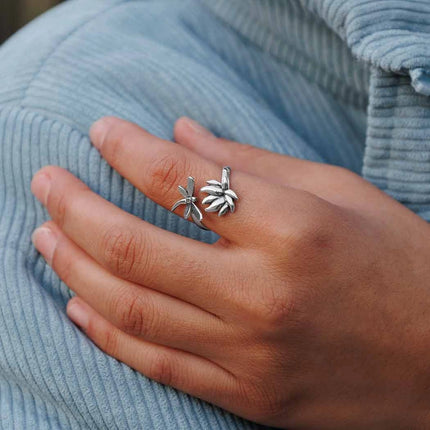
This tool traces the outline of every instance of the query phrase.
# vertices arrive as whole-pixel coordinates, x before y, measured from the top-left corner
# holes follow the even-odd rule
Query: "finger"
[[[225,249],[215,247],[166,231],[142,220],[122,210],[93,192],[82,182],[66,170],[49,165],[37,173],[32,182],[32,191],[47,208],[53,220],[69,238],[115,276],[159,291],[171,295],[215,313],[218,305],[222,310],[224,305],[221,300],[217,301],[215,297],[222,299],[224,289],[216,284],[216,279],[209,274],[215,273],[215,266],[221,264],[227,271],[229,266],[228,253]]]
[[[197,192],[200,188],[207,185],[206,180],[222,180],[222,167],[201,157],[185,148],[153,136],[134,124],[114,118],[103,118],[92,127],[90,134],[93,142],[107,162],[151,199],[170,210],[176,201],[184,198],[184,191],[178,192],[178,185],[187,187],[187,178],[192,175],[196,180],[195,193],[200,199],[206,196]],[[259,231],[261,226],[261,218],[267,211],[267,200],[276,201],[279,195],[276,188],[267,186],[262,180],[240,172],[232,171],[230,187],[240,197],[237,201],[221,192],[210,204],[211,209],[215,205],[225,208],[231,205],[231,211],[236,208],[235,212],[222,217],[218,216],[219,212],[204,214],[204,224],[209,228],[225,238],[235,242],[240,242]],[[184,213],[177,209],[178,214]],[[205,211],[210,210],[207,205]]]
[[[237,391],[236,387],[237,383],[235,378],[232,374],[215,364],[207,360],[189,353],[144,341],[136,338],[121,331],[106,320],[80,298],[76,297],[68,301],[67,312],[71,320],[84,330],[87,335],[98,347],[109,355],[123,362],[149,378],[162,384],[170,386],[222,407],[228,408],[229,404],[234,400],[230,394]]]
[[[35,230],[32,239],[34,244],[64,283],[101,315],[125,333],[156,343],[184,350],[208,357],[221,350],[221,345],[227,334],[227,329],[220,319],[194,306],[153,290],[117,278],[105,270],[69,239],[51,220]]]
[[[189,118],[183,117],[176,122],[174,132],[176,142],[209,160],[221,165],[228,162],[233,169],[258,176],[271,183],[291,186],[314,194],[333,203],[355,207],[360,206],[361,202],[368,204],[370,199],[376,203],[383,193],[355,173],[341,167],[314,162],[276,153],[249,145],[217,137],[208,130]]]
[[[247,144],[240,143],[233,141],[217,137],[208,130],[190,118],[182,117],[176,123],[174,129],[174,137],[176,142],[210,160],[222,165],[229,160],[231,167],[262,178],[273,183],[285,184],[287,179],[294,179],[297,173],[307,177],[310,169],[316,169],[320,165],[326,167],[320,163],[313,162],[279,154]]]

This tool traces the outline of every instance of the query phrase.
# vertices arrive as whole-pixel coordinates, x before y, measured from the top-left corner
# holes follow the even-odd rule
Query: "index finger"
[[[147,196],[165,208],[170,209],[175,205],[175,210],[180,206],[190,213],[191,204],[187,205],[186,200],[190,191],[194,191],[195,204],[203,215],[203,224],[228,240],[236,242],[243,242],[247,236],[255,238],[255,233],[262,230],[261,218],[268,212],[266,200],[277,201],[279,196],[277,185],[270,185],[260,179],[238,171],[228,173],[213,162],[205,159],[188,149],[152,135],[136,125],[126,121],[111,117],[106,117],[95,123],[91,129],[90,134],[92,141],[109,164]],[[189,181],[190,176],[196,180],[193,188]]]

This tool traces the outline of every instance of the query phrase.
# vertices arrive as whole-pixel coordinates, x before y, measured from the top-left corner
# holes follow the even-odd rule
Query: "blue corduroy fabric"
[[[106,114],[130,119],[160,137],[171,139],[173,122],[181,115],[193,117],[219,135],[297,157],[340,165],[359,173],[425,218],[430,220],[430,72],[430,4],[424,0],[180,0],[70,0],[28,25],[0,48],[0,429],[243,429],[259,427],[173,389],[159,385],[102,353],[65,316],[65,305],[72,294],[30,244],[31,232],[49,217],[30,192],[31,176],[44,165],[53,164],[67,168],[102,196],[127,211],[164,228],[202,241],[213,242],[217,236],[201,230],[154,204],[108,166],[89,142],[88,131],[93,121]]]

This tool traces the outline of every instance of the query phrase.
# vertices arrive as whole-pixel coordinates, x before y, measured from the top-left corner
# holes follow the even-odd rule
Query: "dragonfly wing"
[[[191,213],[191,205],[189,204],[187,204],[184,212],[184,219],[188,219]]]
[[[188,197],[187,191],[183,186],[179,185],[178,187],[179,191],[185,198]]]
[[[195,180],[194,178],[190,176],[187,180],[187,190],[189,197],[193,196],[194,192],[195,184]]]
[[[203,218],[203,216],[202,214],[198,208],[194,203],[191,207],[191,212],[193,220],[198,219],[200,222]]]
[[[171,210],[173,213],[180,205],[185,204],[186,204],[186,200],[184,199],[180,199],[182,200],[177,201],[173,206]]]
[[[228,212],[229,208],[229,206],[227,202],[222,206],[222,207],[218,214],[218,216],[222,216],[226,214]]]
[[[233,199],[237,200],[238,198],[237,194],[233,191],[233,190],[229,189],[225,191],[225,194]]]

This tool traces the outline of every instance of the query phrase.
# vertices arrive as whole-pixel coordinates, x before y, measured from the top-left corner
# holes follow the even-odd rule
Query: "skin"
[[[181,197],[177,188],[190,175],[195,176],[198,205],[206,195],[197,193],[207,179],[220,179],[222,165],[232,167],[231,188],[239,195],[236,212],[221,218],[215,213],[205,214],[203,223],[222,238],[212,246],[162,230],[124,211],[99,196],[66,170],[53,166],[43,167],[32,180],[32,190],[53,218],[35,231],[32,241],[61,279],[78,295],[67,306],[68,315],[100,349],[160,383],[174,387],[258,423],[289,429],[430,429],[428,413],[430,396],[430,229],[426,222],[360,177],[342,168],[300,160],[218,138],[187,118],[180,119],[175,126],[175,143],[159,139],[133,124],[110,117],[96,122],[90,131],[91,140],[108,163],[147,196],[168,209]],[[176,211],[181,217],[183,208]]]

